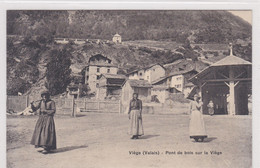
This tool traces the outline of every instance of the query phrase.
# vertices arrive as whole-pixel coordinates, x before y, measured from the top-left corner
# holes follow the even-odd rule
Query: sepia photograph
[[[57,10],[10,10],[6,11],[6,94],[6,168],[173,168],[252,168],[252,37],[252,10]]]

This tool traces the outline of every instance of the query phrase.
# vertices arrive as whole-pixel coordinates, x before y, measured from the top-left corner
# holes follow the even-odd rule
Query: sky
[[[252,11],[248,10],[249,11],[244,11],[240,10],[242,11],[228,11],[235,15],[240,17],[249,23],[252,24]]]

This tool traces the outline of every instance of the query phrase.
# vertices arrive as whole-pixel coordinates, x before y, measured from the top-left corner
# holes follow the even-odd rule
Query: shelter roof
[[[228,56],[222,59],[211,65],[209,66],[223,66],[238,65],[249,65],[253,64],[243,59],[233,55],[229,55],[231,56]]]
[[[236,56],[232,55],[228,56],[207,67],[197,74],[196,75],[195,74],[192,78],[188,79],[194,83],[198,78],[202,78],[203,77],[208,73],[214,69],[216,69],[214,70],[221,68],[219,67],[235,66],[239,66],[237,67],[244,66],[251,66],[252,64],[252,63],[245,60]]]

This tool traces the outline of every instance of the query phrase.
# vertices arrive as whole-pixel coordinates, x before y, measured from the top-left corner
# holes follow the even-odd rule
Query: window
[[[98,81],[100,79],[101,75],[97,75],[96,78]]]
[[[87,76],[86,80],[87,78],[87,82],[89,80],[89,76]]]
[[[139,76],[142,76],[142,73],[140,71]]]
[[[174,86],[177,88],[181,88],[181,84],[178,84]]]
[[[147,76],[147,80],[149,80],[149,76]]]
[[[99,87],[99,83],[96,83],[96,87]]]
[[[107,73],[110,73],[110,69],[107,69]]]
[[[100,72],[100,68],[97,68],[97,72]]]

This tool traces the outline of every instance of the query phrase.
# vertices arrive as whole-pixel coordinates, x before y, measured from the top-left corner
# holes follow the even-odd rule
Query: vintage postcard
[[[89,9],[80,9],[8,9],[4,11],[6,16],[6,110],[6,168],[77,168],[81,167],[106,168],[168,168],[172,167],[183,168],[218,168],[222,167],[237,168],[252,168],[252,101],[252,68],[253,62],[252,39],[253,11],[248,9],[220,9],[216,10],[172,9]]]

